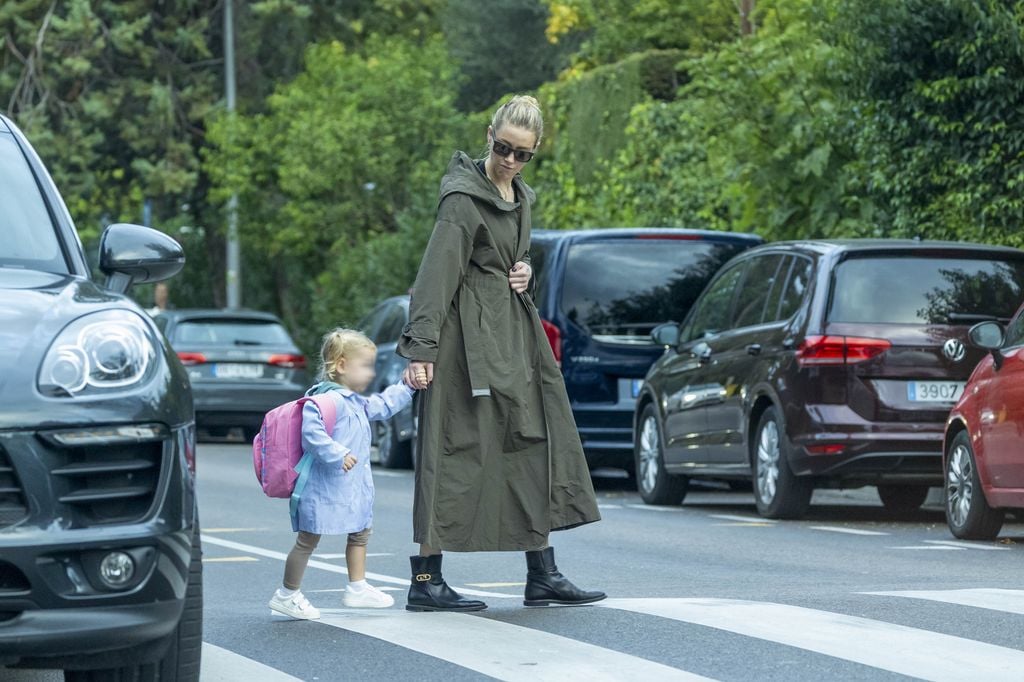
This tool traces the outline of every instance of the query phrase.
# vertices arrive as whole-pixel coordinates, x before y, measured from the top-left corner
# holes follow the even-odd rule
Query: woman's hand
[[[407,367],[403,375],[403,379],[407,385],[414,389],[421,390],[426,389],[432,381],[434,372],[434,363],[430,362],[425,362],[411,361]]]
[[[527,290],[532,273],[532,269],[530,265],[523,261],[518,261],[513,267],[509,274],[509,280],[511,288],[517,293],[523,293]]]

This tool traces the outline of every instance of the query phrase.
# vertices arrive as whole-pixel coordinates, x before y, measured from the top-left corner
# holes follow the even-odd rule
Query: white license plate
[[[964,382],[946,381],[913,381],[908,383],[907,388],[908,400],[912,402],[937,402],[952,403],[957,401],[963,392],[965,386]]]
[[[631,393],[634,398],[638,397],[642,386],[644,381],[643,379],[633,379],[631,387]]]
[[[233,379],[251,379],[262,378],[264,367],[258,364],[226,363],[215,363],[213,370],[214,376],[218,378]]]

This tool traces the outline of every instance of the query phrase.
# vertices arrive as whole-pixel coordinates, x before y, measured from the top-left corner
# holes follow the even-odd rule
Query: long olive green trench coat
[[[600,520],[591,479],[563,382],[531,296],[510,289],[508,272],[518,260],[529,260],[532,191],[518,175],[513,182],[517,202],[504,201],[481,167],[460,151],[453,158],[441,185],[437,220],[413,286],[409,320],[397,349],[404,358],[435,363],[434,383],[421,395],[419,441],[414,508],[414,541],[449,551],[531,550],[543,546],[549,532]]]

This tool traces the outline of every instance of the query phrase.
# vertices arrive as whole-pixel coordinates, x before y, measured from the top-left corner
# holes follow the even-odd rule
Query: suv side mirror
[[[992,354],[996,370],[1001,367],[1003,358],[1001,351],[1005,338],[1004,331],[999,323],[992,321],[986,321],[975,325],[968,331],[968,338],[971,344],[988,351]]]
[[[105,287],[123,294],[134,284],[157,282],[172,277],[181,270],[185,262],[184,252],[179,243],[168,235],[151,228],[130,224],[119,223],[108,226],[102,234],[100,244],[100,269],[107,277]]]
[[[670,322],[658,325],[651,331],[651,337],[656,344],[667,347],[674,347],[678,344],[680,335],[680,328],[678,324]]]
[[[1004,340],[1004,332],[1002,327],[999,323],[992,321],[986,321],[975,325],[968,331],[968,337],[971,343],[977,347],[990,351],[994,350],[998,350],[1002,347]]]

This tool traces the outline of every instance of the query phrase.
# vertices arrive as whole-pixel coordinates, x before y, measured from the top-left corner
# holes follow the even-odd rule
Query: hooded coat
[[[411,360],[434,362],[434,381],[419,397],[420,421],[414,507],[414,542],[449,551],[535,550],[543,546],[549,532],[600,520],[592,482],[562,378],[531,295],[511,290],[508,273],[517,261],[529,261],[532,191],[518,175],[513,180],[516,202],[506,202],[478,163],[457,151],[442,181],[437,219],[418,272],[411,297],[409,321],[398,344],[398,354]]]

